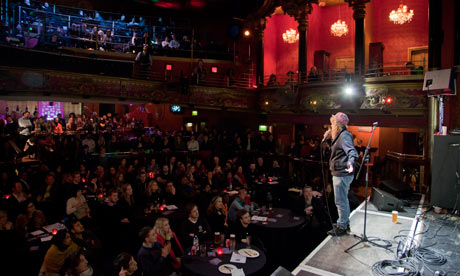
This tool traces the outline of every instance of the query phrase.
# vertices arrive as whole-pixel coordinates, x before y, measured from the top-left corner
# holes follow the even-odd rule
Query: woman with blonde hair
[[[171,229],[169,223],[169,219],[164,217],[160,217],[155,221],[155,225],[153,229],[157,237],[157,241],[164,247],[167,243],[171,243],[171,247],[170,256],[172,260],[172,265],[175,271],[180,271],[181,266],[181,262],[179,257],[183,255],[184,251],[175,233]]]
[[[157,207],[163,203],[163,196],[157,182],[154,180],[149,181],[149,182],[145,191],[144,198],[144,202],[146,207]]]

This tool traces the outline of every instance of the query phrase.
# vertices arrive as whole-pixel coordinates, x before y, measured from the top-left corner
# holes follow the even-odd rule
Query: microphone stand
[[[360,240],[345,250],[343,251],[347,254],[350,250],[358,245],[358,244],[366,242],[372,245],[383,248],[387,248],[391,246],[390,242],[375,237],[369,238],[366,233],[367,219],[367,215],[368,193],[369,171],[369,162],[370,156],[369,152],[370,148],[370,144],[374,134],[377,125],[376,122],[373,126],[372,132],[366,148],[364,154],[360,167],[356,176],[354,180],[358,180],[363,167],[365,161],[366,163],[365,186],[365,200],[364,223],[363,232],[362,236],[354,235],[356,237]],[[377,243],[378,240],[384,243],[384,244]]]

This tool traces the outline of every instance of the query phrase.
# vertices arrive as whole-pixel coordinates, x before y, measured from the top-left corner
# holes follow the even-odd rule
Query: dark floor
[[[433,211],[429,211],[424,221],[426,233],[422,234],[421,246],[434,250],[442,254],[447,258],[447,262],[443,265],[438,266],[425,264],[421,275],[434,275],[434,272],[439,271],[441,275],[460,275],[460,217],[456,216],[435,214]]]
[[[395,260],[396,258],[398,235],[405,236],[415,228],[417,206],[406,206],[404,212],[400,212],[397,225],[391,222],[391,213],[378,211],[371,202],[368,206],[369,213],[367,217],[367,236],[375,236],[392,241],[392,247],[387,250],[365,244],[361,244],[347,254],[343,250],[357,242],[356,238],[351,235],[335,238],[327,237],[320,246],[293,271],[296,276],[319,275],[372,275],[372,264],[384,260]],[[460,217],[447,214],[436,214],[430,209],[424,214],[422,222],[417,225],[416,244],[421,248],[426,248],[440,254],[446,258],[446,262],[442,264],[431,264],[428,262],[434,259],[429,256],[424,260],[419,261],[420,276],[443,275],[460,275]],[[351,233],[361,234],[363,230],[363,205],[361,205],[351,218]]]

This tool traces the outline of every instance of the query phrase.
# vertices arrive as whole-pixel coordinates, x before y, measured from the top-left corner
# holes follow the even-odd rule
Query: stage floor
[[[415,227],[415,218],[417,213],[421,213],[421,207],[417,208],[405,207],[405,212],[399,212],[398,223],[392,223],[392,216],[391,212],[378,211],[372,203],[368,202],[367,225],[366,233],[369,239],[375,237],[392,242],[392,246],[389,250],[362,243],[350,250],[348,254],[343,251],[360,240],[352,234],[359,235],[363,234],[364,216],[364,201],[358,208],[351,213],[350,220],[351,234],[340,237],[335,237],[329,236],[313,251],[312,251],[292,273],[297,276],[336,275],[372,275],[371,267],[375,263],[382,260],[395,260],[395,255],[394,251],[397,246],[393,240],[395,236],[402,232],[406,234],[413,231]],[[423,196],[421,202],[423,204]],[[405,232],[401,230],[409,230]],[[417,229],[417,233],[421,232]]]

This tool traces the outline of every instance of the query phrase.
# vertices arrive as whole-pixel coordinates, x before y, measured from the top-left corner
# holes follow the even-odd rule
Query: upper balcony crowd
[[[53,50],[63,47],[72,47],[93,50],[107,51],[123,53],[138,53],[144,45],[150,46],[152,55],[182,57],[191,57],[192,53],[195,58],[228,59],[233,60],[233,49],[215,40],[203,40],[202,34],[193,32],[188,19],[161,17],[144,17],[137,15],[114,14],[92,10],[84,10],[62,6],[50,5],[46,2],[31,2],[27,0],[16,5],[12,3],[9,8],[15,11],[15,17],[9,20],[11,26],[3,26],[1,41],[12,44],[23,45],[27,48],[33,48]]]

